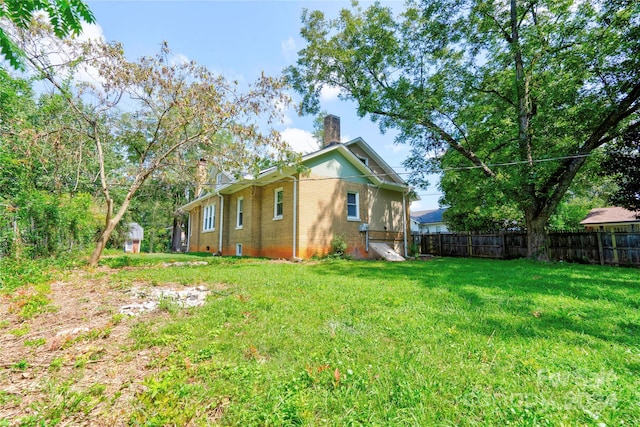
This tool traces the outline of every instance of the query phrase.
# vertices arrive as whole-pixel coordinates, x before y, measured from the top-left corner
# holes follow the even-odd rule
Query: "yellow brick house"
[[[361,138],[340,143],[340,118],[330,115],[325,118],[324,146],[318,151],[306,155],[301,159],[306,171],[299,173],[296,168],[280,169],[273,168],[262,171],[256,178],[235,180],[223,174],[217,174],[215,182],[206,186],[209,190],[182,208],[189,214],[188,251],[204,251],[223,255],[251,256],[274,258],[303,259],[326,254],[331,250],[331,241],[336,236],[342,236],[347,242],[347,252],[356,259],[379,257],[371,250],[370,243],[385,243],[401,255],[406,255],[408,223],[409,187],[385,161]]]

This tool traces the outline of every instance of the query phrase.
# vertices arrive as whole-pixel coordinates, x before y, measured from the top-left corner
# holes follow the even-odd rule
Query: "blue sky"
[[[297,51],[304,47],[304,42],[299,35],[301,24],[301,15],[304,8],[323,10],[328,17],[335,17],[341,8],[350,7],[349,1],[157,1],[90,0],[86,2],[95,15],[98,24],[85,30],[93,36],[101,35],[108,41],[117,41],[123,44],[127,56],[132,59],[157,53],[162,42],[166,41],[175,54],[196,62],[230,79],[236,79],[242,82],[252,82],[263,72],[267,75],[279,75],[286,66],[295,63]],[[338,100],[335,91],[326,90],[322,100],[322,109],[341,118],[342,137],[346,140],[362,136],[398,173],[406,173],[401,164],[409,152],[408,146],[393,145],[394,133],[381,134],[377,126],[367,118],[358,119],[353,103]],[[313,117],[299,117],[293,109],[286,112],[285,122],[277,127],[287,141],[301,149],[310,149]],[[413,210],[438,208],[439,193],[434,181],[429,189],[419,191],[422,200],[411,205]],[[399,10],[403,7],[400,1],[384,2]],[[300,99],[292,92],[294,100]]]

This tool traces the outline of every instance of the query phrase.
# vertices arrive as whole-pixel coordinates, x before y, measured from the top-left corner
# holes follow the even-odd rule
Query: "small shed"
[[[580,222],[587,230],[596,231],[636,231],[640,230],[640,212],[634,212],[621,207],[609,207],[607,208],[600,208],[592,209],[587,215],[584,220]]]
[[[127,234],[125,243],[124,247],[124,251],[128,253],[140,253],[140,247],[144,232],[142,227],[136,222],[131,222],[133,223],[129,223],[129,230]]]

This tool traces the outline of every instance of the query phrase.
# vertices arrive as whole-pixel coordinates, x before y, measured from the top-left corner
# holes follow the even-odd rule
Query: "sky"
[[[175,55],[182,59],[193,60],[230,80],[251,83],[262,74],[278,77],[287,66],[295,64],[297,52],[306,45],[300,35],[302,9],[322,10],[328,18],[336,17],[340,9],[350,7],[350,1],[295,1],[291,0],[233,1],[206,0],[196,1],[160,0],[133,1],[117,0],[88,0],[87,4],[96,17],[96,24],[85,26],[85,36],[120,42],[129,59],[156,54],[165,40]],[[400,165],[410,152],[408,145],[394,145],[394,132],[382,133],[369,117],[358,118],[355,103],[339,100],[335,90],[326,90],[322,92],[321,109],[340,117],[343,142],[361,136],[395,170],[406,178],[408,172]],[[285,112],[284,122],[276,127],[286,141],[299,151],[313,151],[313,116],[300,117],[292,107]],[[421,200],[411,203],[412,211],[438,208],[440,192],[437,188],[437,177],[434,176],[426,190],[418,190]],[[402,9],[402,2],[397,0],[382,2],[398,10]],[[292,91],[294,102],[301,98]],[[364,6],[370,3],[360,2]]]

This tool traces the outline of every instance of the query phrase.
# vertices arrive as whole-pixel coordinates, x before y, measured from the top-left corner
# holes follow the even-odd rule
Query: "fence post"
[[[468,232],[467,235],[467,255],[468,257],[472,257],[473,256],[472,240],[471,232]]]
[[[611,234],[612,246],[614,263],[617,267],[619,264],[619,260],[616,241],[615,231],[611,231]]]
[[[500,230],[499,232],[501,239],[502,255],[502,259],[505,259],[507,255],[506,238],[505,232],[504,230]]]
[[[602,235],[600,230],[598,230],[597,233],[597,239],[599,255],[600,265],[604,265],[605,263],[603,248],[602,241]]]

